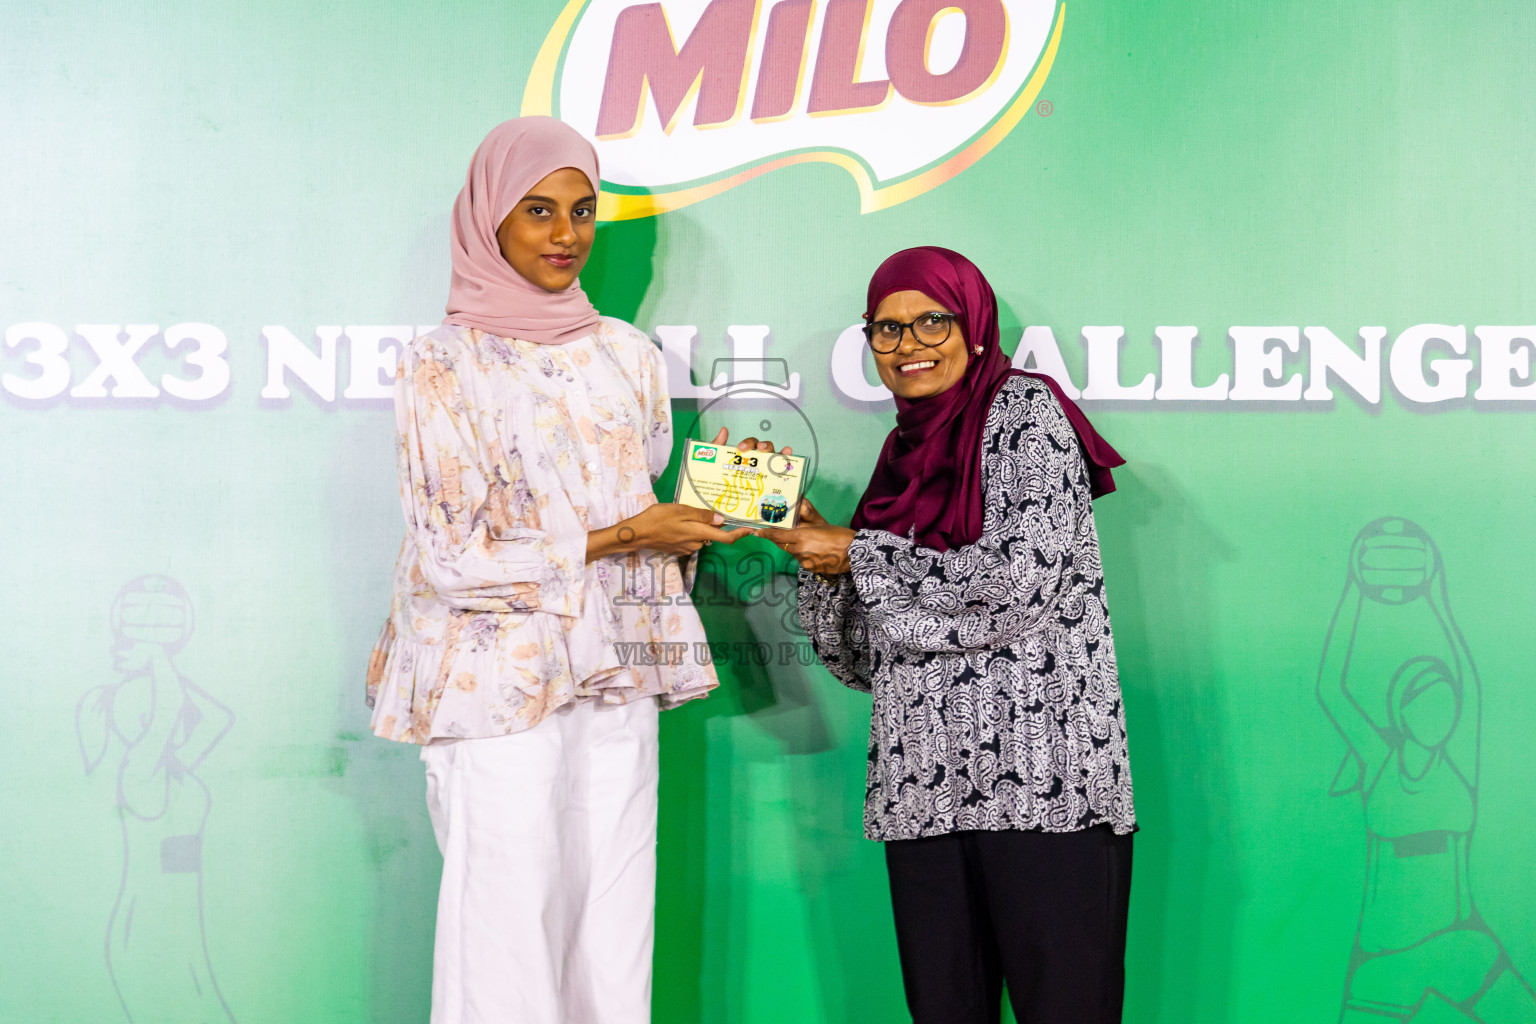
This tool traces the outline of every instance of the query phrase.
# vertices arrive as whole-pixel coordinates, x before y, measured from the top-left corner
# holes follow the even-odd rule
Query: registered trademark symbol
[[[1036,111],[1039,116],[1044,117],[1048,117],[1052,115],[1053,111],[1053,105],[1050,101],[1041,99],[1036,105]]]

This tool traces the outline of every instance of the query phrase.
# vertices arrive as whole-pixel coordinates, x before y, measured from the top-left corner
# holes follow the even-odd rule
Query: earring
[[[983,351],[983,347],[978,345],[973,348],[974,353],[978,355]]]

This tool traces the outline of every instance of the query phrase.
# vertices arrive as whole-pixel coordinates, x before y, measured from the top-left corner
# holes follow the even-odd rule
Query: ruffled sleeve
[[[473,351],[460,342],[425,336],[412,343],[395,386],[399,472],[404,518],[419,554],[421,574],[438,599],[450,607],[467,611],[542,611],[572,618],[580,614],[583,594],[586,533],[549,534],[539,528],[538,508],[525,482],[521,454],[504,443],[499,413],[475,402],[481,383]]]
[[[656,481],[666,470],[670,462],[673,439],[673,422],[665,367],[661,351],[649,337],[641,334],[643,340],[639,393],[646,430],[646,446],[651,479]]]

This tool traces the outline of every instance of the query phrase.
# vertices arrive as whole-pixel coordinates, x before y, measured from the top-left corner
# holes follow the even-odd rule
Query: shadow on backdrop
[[[580,281],[590,300],[600,313],[634,323],[653,278],[653,261],[657,240],[657,217],[645,217],[631,220],[606,222],[598,226],[589,261],[583,269]]]
[[[713,647],[721,686],[709,699],[664,716],[655,1016],[659,1020],[746,1020],[767,1013],[798,1020],[852,1021],[899,1018],[903,1002],[881,852],[860,831],[867,707],[851,716],[838,684],[820,668],[797,622],[797,575],[789,557],[762,540],[748,539],[728,548],[704,549],[692,597]],[[724,381],[709,398],[673,402],[677,445],[688,436],[711,440],[723,425],[734,443],[749,434],[816,458],[816,432],[793,399],[787,364],[781,358],[760,361],[715,360],[707,379]],[[814,498],[829,510],[852,502],[852,495],[821,477]],[[806,977],[811,984],[786,990],[771,981],[784,974]],[[679,470],[675,467],[656,484],[657,494],[671,496]],[[852,750],[838,743],[838,733],[858,736]],[[776,967],[768,969],[762,957],[771,953]]]
[[[368,995],[371,1020],[426,1020],[429,1012],[435,918],[441,859],[428,821],[420,746],[380,739],[372,735],[364,693],[369,654],[390,611],[391,576],[404,527],[399,510],[392,421],[370,416],[347,424],[345,438],[333,448],[326,478],[326,507],[330,509],[325,579],[331,590],[328,602],[343,652],[334,677],[322,665],[310,666],[316,692],[333,694],[333,743],[315,751],[319,759],[305,763],[305,771],[348,801],[360,833],[369,870],[370,917],[367,932]],[[376,545],[378,535],[356,529],[358,524],[378,520],[381,507],[393,527],[386,542]]]
[[[1351,547],[1344,592],[1328,632],[1316,691],[1324,709],[1349,746],[1331,787],[1332,796],[1359,793],[1366,827],[1366,883],[1356,935],[1347,970],[1340,1024],[1471,1022],[1508,1024],[1536,1022],[1536,996],[1476,907],[1471,884],[1470,854],[1477,813],[1481,693],[1474,662],[1450,609],[1444,567],[1437,547],[1420,525],[1388,516],[1364,526]]]
[[[841,745],[830,724],[820,724],[826,754],[821,757],[793,757],[790,761],[790,794],[796,817],[795,852],[810,917],[809,975],[818,976],[820,1004],[826,1021],[906,1020],[907,1012],[894,930],[883,843],[871,841],[862,834],[869,759],[871,697],[847,689],[819,664],[799,624],[796,600],[798,565],[780,555],[790,597],[783,617],[811,667],[777,667],[779,706],[755,716],[767,729],[783,734],[786,755],[815,753],[790,741],[812,723],[801,719],[795,700],[818,701],[827,708],[819,718],[840,718]],[[863,483],[840,483],[822,475],[811,498],[830,521],[846,524],[864,489]],[[863,442],[871,469],[885,434],[873,429]]]
[[[1143,827],[1137,836],[1128,942],[1126,1021],[1230,1021],[1233,943],[1239,894],[1237,842],[1228,810],[1232,796],[1221,678],[1211,652],[1217,648],[1212,579],[1220,564],[1233,560],[1235,549],[1203,515],[1189,493],[1162,467],[1140,460],[1115,471],[1117,492],[1094,504],[1105,569],[1105,583],[1126,716],[1137,816]],[[1169,986],[1169,978],[1188,979]]]

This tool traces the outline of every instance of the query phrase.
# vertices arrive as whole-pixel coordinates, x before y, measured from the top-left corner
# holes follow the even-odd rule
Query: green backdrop
[[[1084,326],[1122,326],[1121,380],[1162,373],[1157,327],[1197,326],[1196,383],[1234,372],[1233,326],[1325,327],[1350,344],[1364,325],[1385,327],[1379,402],[1335,384],[1332,402],[1086,400],[1095,422],[1128,459],[1117,493],[1097,503],[1142,830],[1136,843],[1126,1020],[1170,1023],[1338,1021],[1352,969],[1359,1021],[1536,1021],[1525,980],[1536,974],[1536,691],[1530,666],[1536,587],[1531,402],[1463,398],[1416,403],[1395,388],[1386,353],[1414,325],[1520,325],[1536,321],[1536,208],[1529,191],[1536,154],[1536,10],[1527,3],[1071,3],[1043,100],[975,167],[906,203],[864,215],[851,177],[831,164],[793,165],[662,217],[606,224],[585,281],[599,308],[641,325],[697,327],[696,379],[730,350],[728,327],[767,324],[819,438],[818,504],[836,518],[851,513],[893,409],[840,395],[829,369],[834,340],[859,315],[866,276],[892,250],[931,241],[969,254],[1004,300],[1006,346],[1028,326],[1050,327],[1077,386],[1085,384]],[[518,112],[534,57],[561,8],[555,3],[107,4],[11,0],[0,12],[0,325],[53,324],[65,335],[73,389],[97,366],[82,325],[208,323],[227,336],[230,385],[211,399],[0,395],[0,667],[8,725],[0,759],[0,1020],[64,1021],[141,1019],[402,1022],[426,1019],[437,872],[417,750],[371,737],[361,689],[401,532],[387,400],[349,398],[345,343],[334,403],[289,380],[292,397],[262,399],[274,324],[313,347],[318,326],[436,323],[446,290],[448,209],[483,131]],[[881,851],[859,833],[869,703],[815,667],[731,659],[713,696],[664,715],[655,1009],[658,1022],[905,1020]],[[710,568],[706,624],[721,641],[795,643],[781,557],[750,540]],[[121,637],[161,636],[192,697],[179,721],[157,719],[140,678],[113,665]],[[1355,761],[1318,694],[1329,629],[1323,695],[1335,699],[1341,675],[1382,746]],[[1439,718],[1413,719],[1405,663],[1440,659]],[[136,358],[149,378],[197,375],[154,339]],[[23,382],[39,374],[20,331],[0,352],[0,370]],[[156,728],[185,746],[173,765],[128,742]],[[133,910],[139,955],[111,965],[108,943]],[[1418,797],[1372,804],[1373,786]],[[1283,371],[1308,373],[1306,342]]]

